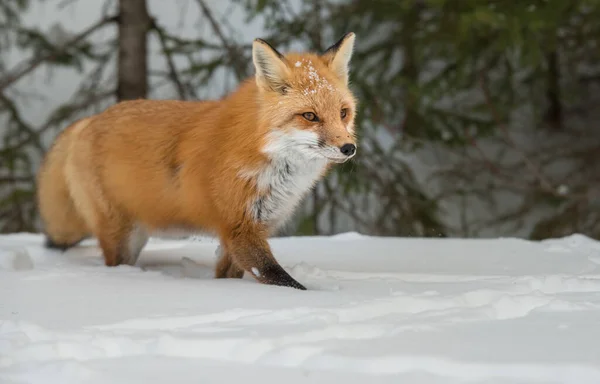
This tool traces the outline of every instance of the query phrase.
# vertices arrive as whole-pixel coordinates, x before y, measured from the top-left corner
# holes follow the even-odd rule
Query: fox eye
[[[306,112],[301,115],[307,120],[313,122],[319,121],[318,117],[314,113],[310,112]]]
[[[341,115],[340,113],[342,119],[345,119],[347,115],[347,108],[343,108],[341,111]]]

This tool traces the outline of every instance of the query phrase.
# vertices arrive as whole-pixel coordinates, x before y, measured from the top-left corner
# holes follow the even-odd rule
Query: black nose
[[[340,149],[343,154],[347,156],[351,156],[355,153],[356,149],[356,146],[353,144],[348,143],[343,145],[342,145]]]

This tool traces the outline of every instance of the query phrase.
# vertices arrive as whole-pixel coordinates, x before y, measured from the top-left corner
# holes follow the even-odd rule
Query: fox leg
[[[127,237],[126,246],[126,252],[123,253],[123,262],[128,265],[135,265],[143,248],[144,248],[150,238],[146,230],[140,224],[135,224],[129,233]]]
[[[136,224],[132,224],[131,221],[118,221],[113,218],[112,222],[105,223],[100,227],[104,229],[98,233],[97,236],[107,266],[116,266],[121,264],[132,265],[136,263],[141,251],[148,241],[148,235],[144,228]]]
[[[234,231],[233,233],[222,237],[222,244],[226,244],[228,253],[235,265],[251,274],[255,279],[264,284],[290,287],[302,290],[307,290],[304,286],[299,283],[286,272],[276,260],[273,255],[265,236],[261,234],[261,231],[243,231],[245,232]]]
[[[107,199],[101,187],[101,183],[92,175],[86,174],[81,170],[75,169],[71,172],[75,178],[89,177],[86,183],[72,183],[72,193],[75,197],[84,217],[90,226],[102,249],[106,266],[116,266],[121,264],[134,265],[142,249],[148,241],[148,235],[145,229]],[[81,163],[74,162],[74,167],[81,166]]]
[[[238,267],[233,261],[230,253],[221,245],[217,247],[216,253],[218,257],[218,260],[215,272],[215,278],[243,278],[244,270]]]

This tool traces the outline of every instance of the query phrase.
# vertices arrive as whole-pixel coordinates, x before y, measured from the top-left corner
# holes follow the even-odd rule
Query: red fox
[[[44,159],[38,174],[38,205],[48,246],[65,250],[92,236],[98,240],[107,266],[134,265],[153,231],[181,229],[218,236],[220,253],[215,272],[215,278],[241,278],[246,271],[261,283],[307,289],[286,272],[275,259],[267,239],[290,218],[299,202],[334,163],[342,163],[353,157],[357,151],[354,126],[357,101],[348,86],[349,65],[356,35],[349,32],[323,53],[290,53],[283,55],[263,39],[253,40],[252,53],[255,75],[241,83],[238,89],[222,99],[206,101],[140,100],[122,101],[95,115],[79,120],[59,134]]]

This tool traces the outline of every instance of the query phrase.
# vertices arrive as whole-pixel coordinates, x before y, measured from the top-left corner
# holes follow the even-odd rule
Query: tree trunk
[[[119,101],[123,100],[145,98],[148,92],[147,65],[147,36],[151,26],[151,20],[147,10],[146,0],[120,0],[119,5],[119,45],[118,74],[117,97]]]
[[[546,122],[551,129],[557,131],[562,130],[563,120],[563,112],[561,100],[560,77],[560,72],[558,55],[556,50],[555,50],[547,54],[547,61],[548,65],[547,74],[547,97],[549,105],[545,117]]]

